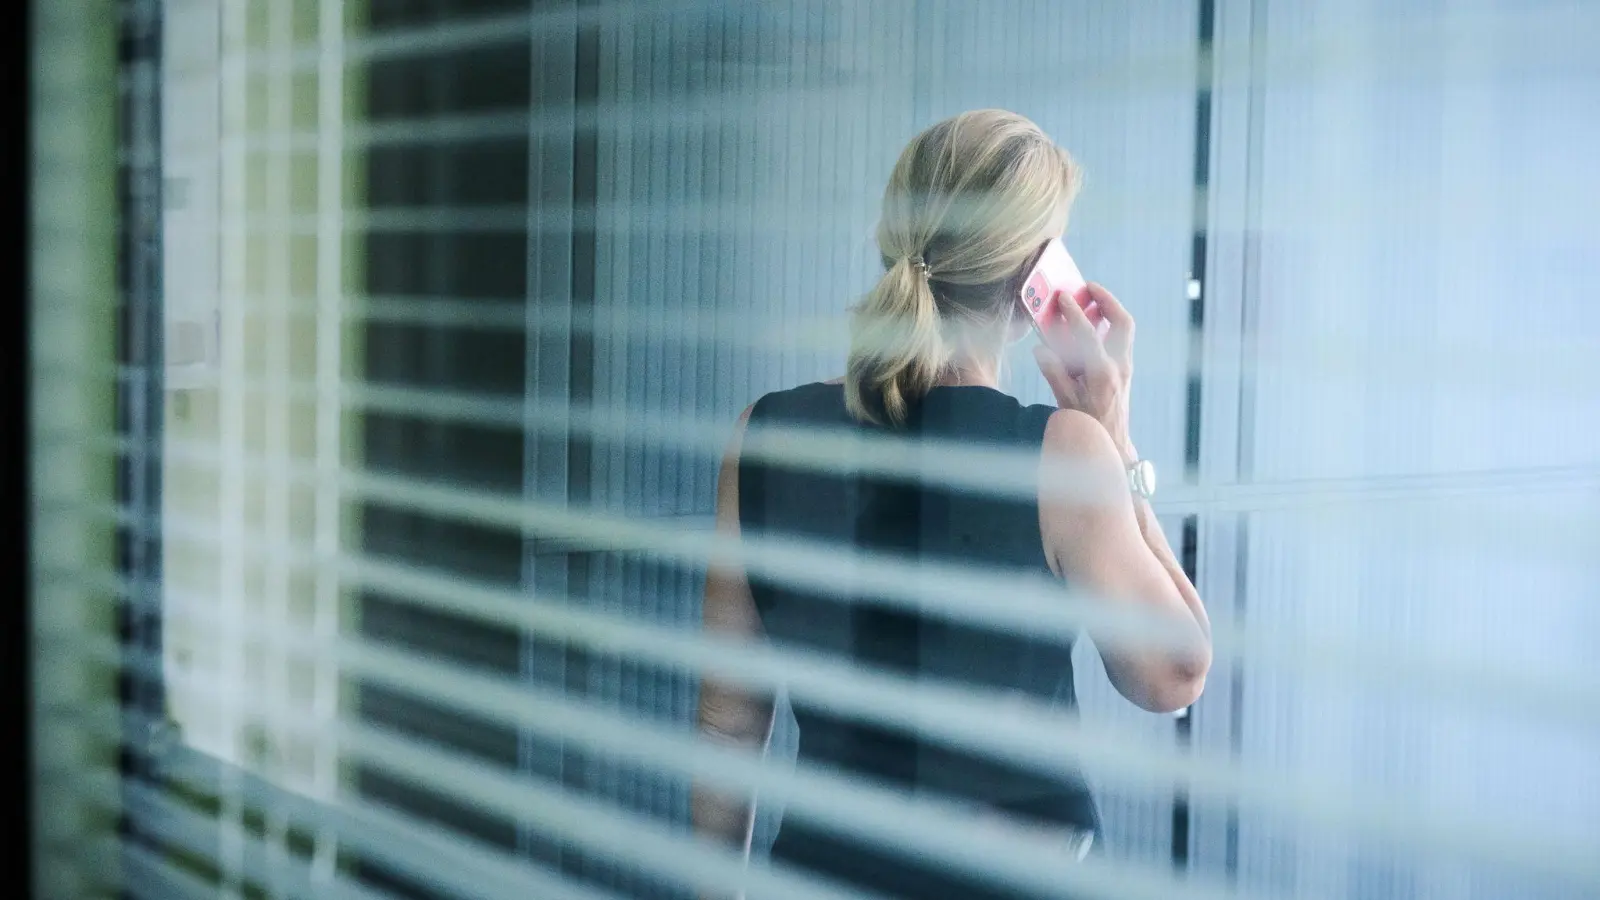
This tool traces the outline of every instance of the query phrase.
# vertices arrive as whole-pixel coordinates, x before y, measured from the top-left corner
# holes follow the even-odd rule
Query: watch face
[[[1147,498],[1153,496],[1156,486],[1156,474],[1153,464],[1147,460],[1141,460],[1133,464],[1130,470],[1130,478],[1134,491]]]

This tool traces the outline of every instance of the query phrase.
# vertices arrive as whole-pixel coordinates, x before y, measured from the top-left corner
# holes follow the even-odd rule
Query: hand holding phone
[[[1060,407],[1080,410],[1100,421],[1120,447],[1131,448],[1127,435],[1129,387],[1132,369],[1133,318],[1111,293],[1101,286],[1089,286],[1058,239],[1049,242],[1025,280],[1018,299],[1028,311],[1042,344],[1034,349],[1034,356]]]
[[[1094,300],[1087,283],[1061,240],[1057,237],[1047,244],[1023,284],[1020,300],[1029,314],[1035,330],[1045,345],[1056,351],[1063,338],[1060,334],[1053,334],[1060,324],[1061,312],[1056,305],[1061,302],[1076,302],[1102,339],[1106,329],[1104,316]]]

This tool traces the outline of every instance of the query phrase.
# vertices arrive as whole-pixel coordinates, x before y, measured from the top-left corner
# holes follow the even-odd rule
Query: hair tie
[[[919,255],[910,257],[908,260],[912,268],[926,280],[931,280],[931,269],[923,257]]]

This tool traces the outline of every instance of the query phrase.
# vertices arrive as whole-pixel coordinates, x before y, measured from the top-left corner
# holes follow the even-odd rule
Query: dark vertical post
[[[1215,0],[1198,0],[1196,95],[1193,184],[1194,188],[1194,226],[1188,295],[1190,306],[1189,324],[1190,330],[1186,400],[1185,463],[1186,481],[1198,477],[1201,439],[1202,345],[1200,338],[1204,323],[1207,245],[1208,197],[1211,148],[1210,141]],[[1180,791],[1173,802],[1171,859],[1175,868],[1188,868],[1192,814],[1188,797]],[[1180,562],[1189,578],[1195,579],[1198,550],[1198,515],[1190,514],[1184,518],[1179,549]],[[1191,740],[1193,711],[1187,711],[1176,720],[1176,735],[1180,746],[1187,748]]]

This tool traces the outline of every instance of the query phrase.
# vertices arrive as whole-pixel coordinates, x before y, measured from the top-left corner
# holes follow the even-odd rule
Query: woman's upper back
[[[922,480],[872,470],[861,461],[884,459],[884,450],[907,470],[932,470],[951,459],[941,448],[1010,451],[993,457],[1036,471],[1046,427],[1055,407],[1027,406],[992,388],[977,386],[939,386],[913,405],[905,425],[891,429],[858,422],[846,410],[842,385],[820,382],[764,396],[752,407],[746,433],[759,439],[764,429],[799,429],[806,435],[839,438],[828,445],[839,452],[824,465],[788,465],[763,458],[740,460],[740,520],[744,529],[831,541],[863,549],[1050,573],[1040,539],[1037,498],[987,494],[942,484],[936,473]],[[862,439],[860,457],[851,452],[852,438]],[[782,435],[776,435],[777,454],[781,458]]]
[[[782,453],[745,453],[738,464],[739,529],[746,538],[793,539],[836,552],[835,590],[800,589],[750,573],[751,594],[768,637],[790,646],[803,646],[868,667],[1006,692],[1019,692],[1065,705],[1074,704],[1070,643],[965,624],[934,611],[917,610],[918,579],[935,579],[941,564],[1014,577],[1053,578],[1041,541],[1037,498],[991,495],[867,471],[846,448],[833,466],[789,465],[768,460]],[[1036,466],[1053,407],[1028,406],[985,386],[935,387],[913,405],[903,426],[891,430],[858,423],[847,411],[841,385],[813,384],[765,396],[751,408],[745,445],[769,428],[792,429],[850,439],[896,442],[894,457],[915,465],[918,452],[937,452],[921,441],[1013,452],[1018,464]],[[1043,784],[1037,777],[881,729],[833,717],[827,710],[796,701],[802,755],[874,775],[1001,806],[1060,796],[1063,786],[1079,802],[1077,785]],[[892,597],[869,586],[874,566],[900,566],[912,589]],[[971,596],[973,605],[993,601],[993,594]]]

